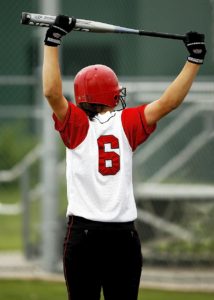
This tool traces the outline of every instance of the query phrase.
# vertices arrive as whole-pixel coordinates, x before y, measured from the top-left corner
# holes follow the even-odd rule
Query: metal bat
[[[162,32],[148,31],[129,28],[119,26],[96,21],[81,19],[76,19],[76,23],[74,29],[75,31],[79,31],[99,33],[111,33],[132,34],[164,38],[181,40],[185,40],[186,35],[173,34]],[[42,14],[38,14],[27,12],[22,12],[21,19],[21,24],[28,25],[44,27],[48,27],[54,23],[56,16],[46,15]],[[72,19],[73,18],[69,18],[71,23]]]

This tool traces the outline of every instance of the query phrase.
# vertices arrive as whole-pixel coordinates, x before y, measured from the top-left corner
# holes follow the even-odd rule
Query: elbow
[[[174,100],[171,104],[171,110],[174,110],[178,108],[183,102],[185,98],[186,97],[179,97],[181,98],[174,99]]]
[[[178,108],[180,106],[180,102],[173,102],[175,103],[170,103],[170,105],[168,107],[169,112],[174,110]]]
[[[163,106],[165,109],[167,113],[168,113],[176,109],[180,106],[182,102],[181,99],[177,99],[173,98],[175,99],[167,99],[169,100],[165,102]]]
[[[51,87],[43,86],[43,94],[45,98],[49,101],[56,99],[60,97],[62,93],[57,89],[55,87]]]
[[[164,110],[163,108],[164,112],[163,115],[166,115],[172,112],[178,108],[180,104],[175,103],[165,106]]]
[[[44,97],[48,99],[53,97],[55,93],[54,90],[54,89],[43,86],[43,93]]]
[[[178,108],[178,107],[180,104],[179,102],[175,101],[166,101],[158,100],[156,101],[157,105],[157,112],[156,121],[160,120],[162,118],[167,115],[171,112]]]

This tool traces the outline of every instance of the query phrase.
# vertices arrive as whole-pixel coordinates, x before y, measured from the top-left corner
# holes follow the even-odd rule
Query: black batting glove
[[[49,46],[56,47],[61,44],[61,38],[71,31],[72,31],[75,26],[76,20],[75,18],[72,18],[71,22],[69,18],[70,17],[63,15],[58,15],[53,25],[50,26],[46,33],[45,39],[44,41],[45,45]]]
[[[187,59],[190,62],[197,64],[203,64],[204,58],[206,54],[206,48],[204,40],[205,38],[204,34],[196,33],[198,32],[191,32],[193,31],[186,33],[186,37],[184,41],[185,45],[189,52],[189,55]]]

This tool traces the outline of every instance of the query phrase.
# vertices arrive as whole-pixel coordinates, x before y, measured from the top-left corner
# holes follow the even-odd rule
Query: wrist
[[[56,47],[60,45],[61,44],[60,41],[58,42],[50,38],[44,41],[45,46],[52,47]]]

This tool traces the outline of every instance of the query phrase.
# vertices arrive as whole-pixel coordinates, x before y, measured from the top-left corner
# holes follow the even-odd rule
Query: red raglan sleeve
[[[137,146],[143,143],[150,135],[156,128],[156,124],[149,126],[146,121],[145,117],[144,112],[146,105],[141,105],[141,106],[130,108],[123,110],[121,117],[123,128],[130,145],[133,151],[137,148]]]
[[[68,102],[69,104],[68,110],[64,121],[62,122],[59,120],[55,114],[53,114],[53,118],[55,123],[55,129],[59,132],[62,139],[66,147],[73,149],[77,147],[85,138],[87,134],[89,126],[89,121],[87,116],[84,111],[79,108],[70,102]]]

